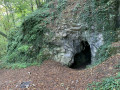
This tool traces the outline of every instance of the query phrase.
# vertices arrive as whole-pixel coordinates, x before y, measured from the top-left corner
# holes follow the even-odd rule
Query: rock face
[[[79,53],[83,51],[85,48],[84,42],[86,42],[88,43],[90,47],[91,57],[91,63],[93,64],[97,61],[96,56],[98,50],[101,46],[106,45],[110,42],[113,42],[116,35],[115,32],[116,34],[115,30],[120,26],[119,23],[119,19],[120,15],[119,14],[120,10],[119,1],[113,0],[108,0],[107,2],[101,1],[96,1],[94,2],[90,0],[89,0],[85,2],[86,3],[83,7],[85,8],[81,8],[80,2],[78,2],[79,4],[78,3],[72,11],[70,12],[73,12],[66,15],[66,16],[70,14],[74,16],[70,18],[68,18],[68,17],[64,19],[65,18],[60,18],[64,20],[62,20],[57,21],[59,22],[58,28],[54,31],[55,33],[55,35],[52,41],[53,44],[57,46],[58,47],[55,47],[52,53],[53,57],[53,61],[54,60],[63,64],[69,66],[74,63],[74,56]],[[112,10],[112,12],[110,8],[114,9]],[[62,23],[61,25],[60,23],[61,21]],[[105,55],[102,57],[106,57]]]
[[[54,38],[55,38],[54,43],[56,45],[58,45],[58,47],[54,48],[53,53],[54,51],[53,55],[53,59],[56,61],[60,62],[64,65],[70,66],[74,61],[74,57],[76,53],[79,53],[85,48],[84,43],[81,42],[86,42],[84,41],[88,42],[89,46],[90,44],[91,54],[91,60],[93,64],[94,62],[97,50],[100,46],[104,44],[103,36],[102,33],[96,32],[91,32],[87,30],[87,25],[83,25],[79,23],[78,23],[76,24],[75,24],[69,28],[64,28],[66,27],[62,26],[63,27],[62,29],[58,29],[58,31],[56,31],[56,34]]]

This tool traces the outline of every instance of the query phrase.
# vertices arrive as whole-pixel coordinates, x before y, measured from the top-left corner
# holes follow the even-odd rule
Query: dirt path
[[[34,66],[23,69],[11,70],[5,70],[7,69],[0,70],[0,90],[85,90],[87,86],[87,84],[92,82],[94,81],[98,81],[102,78],[107,76],[108,77],[116,74],[116,69],[114,69],[114,66],[118,64],[119,61],[120,63],[120,54],[116,54],[118,55],[113,56],[106,61],[99,65],[89,69],[79,70],[75,70],[68,68],[64,66],[64,67],[60,64],[53,61],[45,61],[40,67]],[[23,89],[19,88],[19,85],[23,82],[27,82],[25,81],[30,81],[31,84],[30,85],[29,89]]]

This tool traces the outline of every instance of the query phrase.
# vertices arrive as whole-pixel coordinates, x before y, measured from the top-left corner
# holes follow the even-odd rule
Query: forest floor
[[[88,84],[93,82],[94,81],[99,81],[103,78],[113,76],[117,74],[119,72],[117,68],[115,68],[115,66],[120,65],[120,55],[119,53],[113,56],[112,56],[102,63],[98,65],[91,68],[81,69],[83,70],[77,70],[66,67],[61,65],[61,64],[51,60],[44,61],[42,65],[38,67],[39,66],[32,66],[27,68],[21,69],[14,69],[16,70],[8,69],[1,69],[0,72],[0,90],[86,90]],[[113,46],[120,46],[120,42],[113,44]],[[23,88],[26,87],[28,88]]]

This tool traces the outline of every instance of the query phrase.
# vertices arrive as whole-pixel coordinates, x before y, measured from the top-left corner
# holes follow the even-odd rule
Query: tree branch
[[[0,31],[0,35],[1,35],[6,38],[7,38],[7,35]]]

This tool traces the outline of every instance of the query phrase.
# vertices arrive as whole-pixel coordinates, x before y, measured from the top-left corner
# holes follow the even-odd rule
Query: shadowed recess
[[[85,66],[91,64],[91,51],[89,43],[87,41],[83,41],[79,44],[83,46],[82,50],[81,51],[81,52],[76,53],[74,56],[74,62],[73,63],[70,67],[70,68],[77,69],[84,69],[87,67]]]

